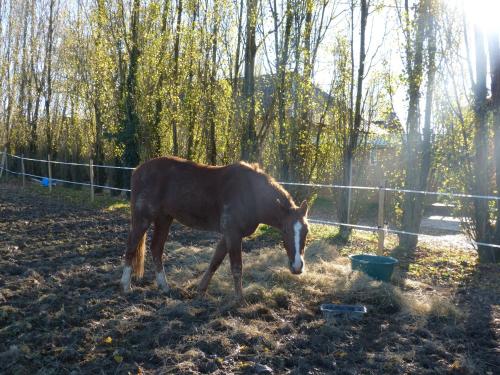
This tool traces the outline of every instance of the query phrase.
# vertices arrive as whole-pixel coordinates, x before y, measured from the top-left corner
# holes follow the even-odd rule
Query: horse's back
[[[162,215],[168,215],[189,226],[201,229],[214,230],[219,230],[219,219],[223,202],[223,197],[220,193],[224,190],[221,183],[224,179],[223,172],[226,167],[216,167],[203,165],[173,157],[162,157],[145,162],[135,170],[132,179],[132,196],[133,202],[139,202],[140,208],[146,207],[149,214],[153,216]]]

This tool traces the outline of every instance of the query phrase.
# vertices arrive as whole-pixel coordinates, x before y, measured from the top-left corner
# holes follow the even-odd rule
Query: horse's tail
[[[143,277],[144,271],[144,262],[146,242],[146,233],[144,233],[144,234],[141,239],[140,239],[136,249],[135,250],[132,260],[132,267],[134,276],[139,279]]]
[[[139,279],[143,277],[144,271],[144,264],[146,241],[146,235],[147,231],[144,231],[144,233],[137,243],[137,247],[134,249],[133,256],[131,262],[133,273],[134,276]],[[136,209],[137,186],[134,181],[136,176],[137,168],[133,173],[131,179],[131,218],[132,230],[137,225],[140,220],[137,216],[140,216],[140,214]]]

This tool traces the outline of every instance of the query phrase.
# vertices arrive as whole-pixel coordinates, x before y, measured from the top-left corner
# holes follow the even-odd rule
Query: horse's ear
[[[299,209],[303,215],[303,216],[307,216],[308,210],[308,204],[306,200],[304,200],[301,204],[299,208]]]

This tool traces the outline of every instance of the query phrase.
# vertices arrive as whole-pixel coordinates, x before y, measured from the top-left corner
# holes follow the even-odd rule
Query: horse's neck
[[[290,204],[289,199],[280,192],[272,185],[271,190],[268,194],[264,194],[261,202],[260,203],[260,221],[265,224],[269,225],[278,229],[281,230],[283,226],[282,224],[285,218],[286,213],[282,206],[276,201],[280,199],[281,205],[287,206]]]

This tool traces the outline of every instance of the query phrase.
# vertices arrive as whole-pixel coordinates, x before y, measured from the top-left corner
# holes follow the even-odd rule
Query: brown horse
[[[173,218],[191,228],[220,232],[224,236],[218,244],[210,264],[199,285],[198,290],[201,295],[205,292],[213,275],[225,257],[229,253],[231,267],[237,299],[242,299],[242,238],[252,234],[260,223],[268,224],[281,231],[289,260],[289,266],[292,273],[299,274],[304,271],[304,248],[308,229],[306,200],[297,208],[290,195],[276,181],[259,169],[257,165],[252,165],[242,162],[226,166],[207,166],[173,157],[162,157],[145,162],[134,171],[131,181],[131,228],[129,233],[124,267],[121,284],[125,292],[129,291],[132,271],[139,279],[143,274],[146,231],[150,225],[155,224],[151,247],[156,273],[156,280],[159,288],[166,292],[168,289],[162,261],[163,250]]]

